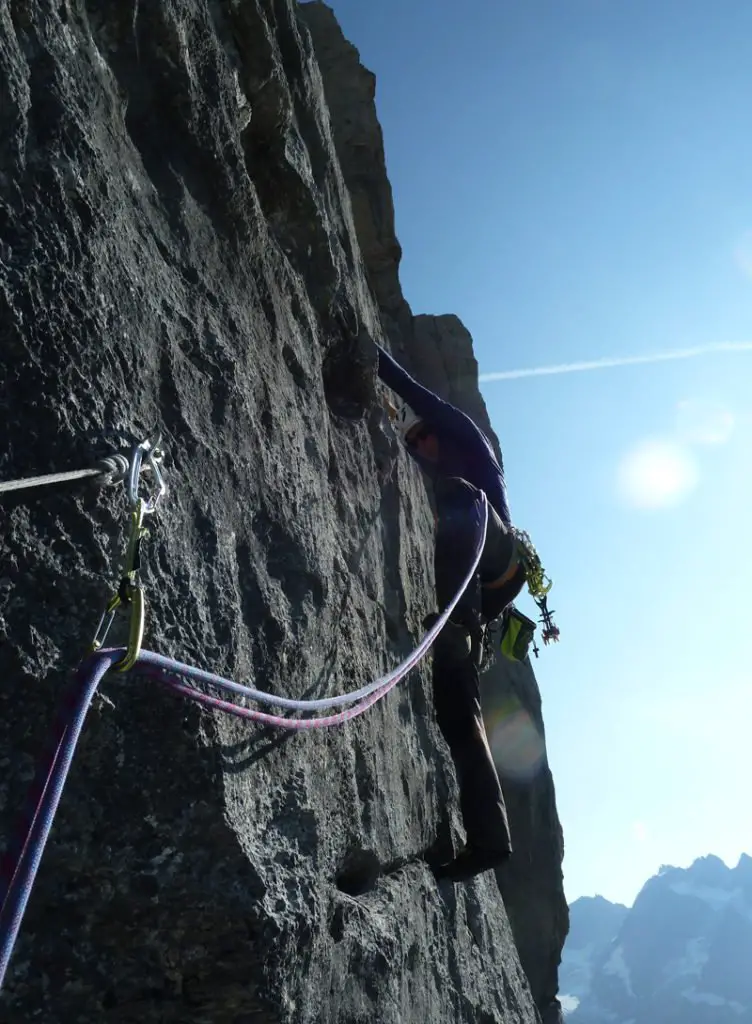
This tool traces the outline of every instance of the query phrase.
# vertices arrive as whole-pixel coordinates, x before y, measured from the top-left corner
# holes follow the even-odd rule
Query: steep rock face
[[[392,194],[387,175],[383,136],[376,114],[374,75],[362,66],[357,49],[344,38],[332,10],[321,2],[303,4],[301,13],[310,29],[322,73],[340,165],[353,201],[354,222],[369,278],[392,347],[416,376],[434,391],[465,410],[481,426],[501,454],[478,385],[478,370],[470,335],[456,316],[413,315],[399,285],[400,247],[396,237]],[[553,782],[546,758],[540,693],[530,665],[516,665],[499,659],[484,676],[483,684],[485,716],[507,800],[516,854],[499,879],[522,962],[541,1013],[548,1022],[559,1020],[557,969],[569,921],[562,880],[563,838],[556,808]],[[511,481],[511,503],[514,510],[514,485]]]
[[[372,288],[389,334],[397,334],[400,326],[410,334],[412,314],[402,294],[398,271],[402,251],[396,235],[392,191],[386,171],[383,135],[375,107],[376,76],[361,64],[357,48],[344,38],[333,11],[322,2],[301,3],[301,15],[311,34],[323,79],[337,153],[349,193],[360,246]]]
[[[136,5],[31,1],[0,4],[0,480],[83,467],[111,447],[121,449],[159,424],[167,454],[168,494],[155,518],[144,554],[148,648],[291,697],[342,693],[384,672],[415,646],[420,620],[432,601],[431,522],[422,485],[397,445],[374,396],[372,337],[382,338],[378,308],[371,299],[316,62],[291,0],[162,0]],[[361,718],[339,730],[288,734],[258,728],[176,699],[139,675],[107,677],[87,721],[0,1001],[3,1022],[157,1024],[532,1023],[538,1018],[493,875],[463,887],[438,886],[419,857],[441,831],[457,827],[455,778],[433,719],[425,667]],[[120,570],[128,521],[123,489],[81,485],[15,493],[0,504],[0,852],[6,849],[62,689],[87,645]]]
[[[566,945],[562,975],[562,990],[577,995],[580,1004],[568,1018],[574,1024],[606,1024],[611,1021],[633,1020],[637,1024],[752,1024],[752,984],[748,967],[752,961],[752,859],[744,855],[737,866],[730,870],[719,858],[710,856],[696,861],[689,869],[665,868],[644,886],[631,909],[618,908],[610,919],[611,926],[621,920],[608,942],[605,915],[599,914],[603,928],[597,929],[593,914],[583,921],[578,901],[572,906],[572,921],[578,925]],[[572,988],[572,968],[579,963],[579,990]]]

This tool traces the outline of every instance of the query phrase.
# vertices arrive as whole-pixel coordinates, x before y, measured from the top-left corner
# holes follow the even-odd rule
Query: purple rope
[[[207,694],[180,681],[186,679],[249,696],[252,691],[246,693],[247,689],[229,680],[148,651],[142,651],[134,669],[152,678],[171,689],[195,701],[253,721],[289,730],[311,730],[337,726],[361,714],[385,695],[415,667],[430,646],[435,634],[433,629],[421,645],[391,673],[385,677],[382,685],[363,699],[346,710],[325,717],[295,718],[275,715],[243,707]]]
[[[387,684],[360,702],[350,708],[326,717],[294,719],[270,714],[243,707],[217,697],[202,692],[163,673],[157,673],[150,670],[146,673],[172,690],[196,702],[242,718],[290,730],[307,731],[337,726],[362,714],[395,686],[401,677],[396,677]]]
[[[54,727],[54,738],[49,754],[31,786],[19,842],[15,854],[8,850],[4,872],[7,882],[0,878],[0,983],[1,989],[44,850],[47,842],[88,709],[99,684],[109,669],[123,658],[124,649],[107,649],[87,657],[78,668],[71,692],[63,697]],[[359,716],[384,696],[422,659],[445,622],[476,568],[484,546],[487,526],[487,502],[482,494],[484,516],[473,566],[456,597],[411,655],[383,679],[383,686],[363,688],[371,691],[351,707],[335,714],[318,718],[291,718],[273,715],[240,706],[203,692],[183,680],[191,680],[252,697],[259,692],[213,674],[148,651],[142,651],[131,671],[145,674],[188,699],[239,717],[290,730],[311,730],[336,726]]]
[[[369,685],[345,695],[321,700],[299,701],[278,697],[232,681],[200,669],[184,665],[152,652],[142,651],[137,662],[139,671],[193,700],[237,714],[238,705],[200,699],[200,691],[186,687],[170,678],[176,675],[235,693],[255,701],[275,704],[297,710],[321,709],[357,701],[348,711],[325,717],[305,719],[280,716],[242,708],[242,717],[276,727],[293,730],[325,728],[338,725],[355,717],[371,706],[411,671],[425,655],[442,629],[466,588],[477,568],[485,545],[488,519],[488,506],[485,494],[481,492],[482,519],[479,525],[477,543],[472,565],[456,594],[412,653],[389,673]]]
[[[123,655],[121,651],[108,651],[92,656],[82,663],[77,674],[78,685],[72,700],[68,696],[62,704],[70,713],[60,715],[57,736],[52,748],[52,752],[32,787],[25,837],[19,845],[19,852],[14,866],[8,871],[9,881],[3,888],[0,909],[0,989],[3,982],[33,885],[87,712],[100,681],[115,661]]]

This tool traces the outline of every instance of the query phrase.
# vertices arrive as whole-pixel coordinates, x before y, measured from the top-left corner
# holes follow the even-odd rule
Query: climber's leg
[[[480,703],[479,672],[483,632],[481,616],[481,571],[474,576],[434,645],[433,690],[438,723],[451,751],[457,773],[463,819],[467,835],[467,845],[462,866],[471,875],[501,862],[512,851],[504,799],[485,731]],[[435,558],[437,596],[440,609],[445,607],[459,588],[474,554],[476,530],[480,507],[477,491],[464,481],[451,481],[451,486],[437,494],[438,525]],[[489,517],[489,529],[486,545],[494,554],[494,569],[498,568],[499,539]]]
[[[437,721],[451,752],[457,774],[462,815],[469,847],[496,855],[499,863],[512,849],[503,795],[486,734],[481,708],[477,659],[467,628],[449,622],[437,639],[433,665],[433,687]]]

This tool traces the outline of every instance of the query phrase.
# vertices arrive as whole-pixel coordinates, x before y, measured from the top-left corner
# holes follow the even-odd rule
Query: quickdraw
[[[547,604],[547,596],[553,586],[553,582],[545,573],[539,556],[528,533],[518,528],[511,528],[518,543],[519,556],[525,570],[527,586],[530,593],[538,607],[541,614],[540,622],[543,626],[542,638],[545,645],[559,640],[560,631],[553,620],[554,611],[549,610]],[[537,658],[537,650],[534,646],[534,652]]]
[[[145,597],[140,577],[142,541],[150,535],[144,524],[144,517],[154,513],[166,489],[159,465],[162,454],[158,447],[160,439],[158,434],[154,440],[147,439],[136,446],[132,454],[127,485],[130,508],[130,531],[123,571],[117,587],[103,612],[90,647],[91,652],[98,652],[103,646],[118,610],[122,609],[130,611],[129,639],[124,658],[115,667],[115,671],[124,672],[132,668],[140,653],[145,627]],[[140,476],[144,457],[152,471],[156,485],[156,491],[148,501],[138,495]]]

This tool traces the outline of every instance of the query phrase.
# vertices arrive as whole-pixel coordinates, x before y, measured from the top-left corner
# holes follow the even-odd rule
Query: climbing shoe
[[[474,846],[465,846],[453,860],[447,863],[433,866],[432,869],[437,879],[458,882],[466,881],[489,870],[499,867],[510,858],[510,851],[497,851]]]

